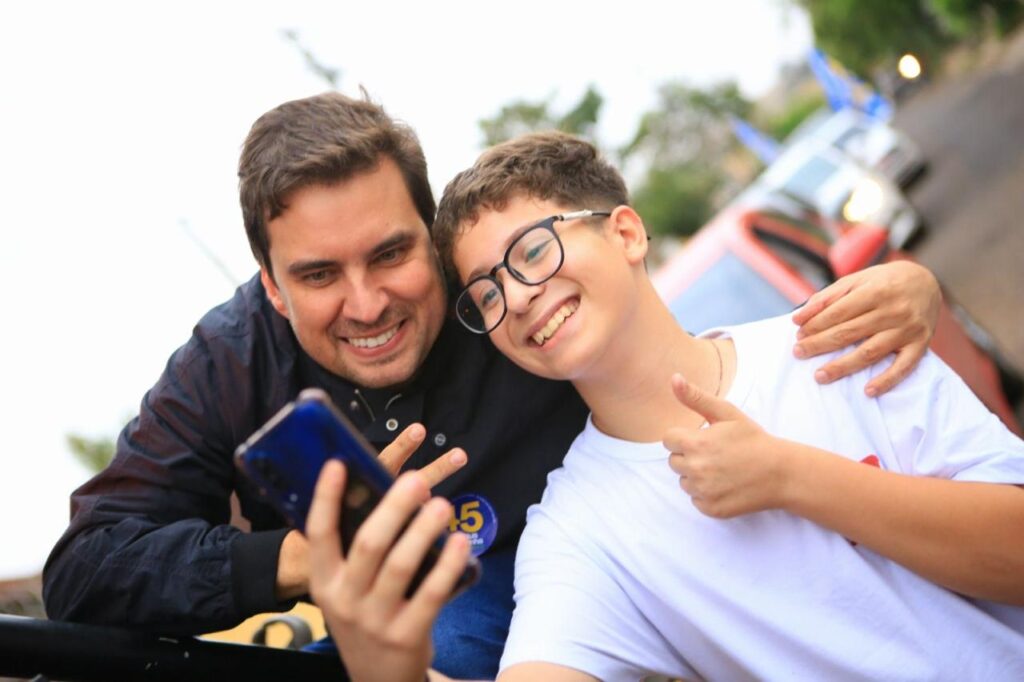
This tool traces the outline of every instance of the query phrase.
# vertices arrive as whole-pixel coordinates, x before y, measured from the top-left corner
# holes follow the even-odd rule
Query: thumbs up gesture
[[[768,434],[734,405],[688,382],[678,373],[671,378],[674,395],[681,404],[705,418],[708,424],[707,428],[674,427],[666,432],[663,443],[670,452],[669,465],[679,476],[680,486],[688,494],[699,511],[714,518],[727,518],[763,510],[782,507],[782,497],[788,475],[785,442]]]

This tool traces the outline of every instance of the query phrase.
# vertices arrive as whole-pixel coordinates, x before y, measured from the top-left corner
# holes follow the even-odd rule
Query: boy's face
[[[616,210],[610,218],[594,217],[583,220],[555,221],[554,228],[562,244],[564,259],[562,266],[552,278],[538,285],[526,285],[513,278],[505,268],[500,268],[495,276],[503,287],[507,310],[504,320],[490,333],[491,340],[501,352],[528,371],[552,379],[581,379],[596,371],[620,325],[629,323],[635,281],[632,262],[616,227],[624,210],[635,218],[635,213],[627,208]],[[481,210],[480,219],[455,239],[453,258],[462,284],[481,274],[488,274],[502,259],[511,242],[527,227],[553,215],[599,207],[569,206],[528,198],[516,198],[500,211]]]

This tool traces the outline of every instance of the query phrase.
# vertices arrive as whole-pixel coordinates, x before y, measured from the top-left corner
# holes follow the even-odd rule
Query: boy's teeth
[[[564,305],[554,313],[545,326],[539,330],[532,336],[532,340],[539,345],[543,345],[565,321],[569,317],[577,310],[577,303],[573,302]]]
[[[398,327],[396,326],[375,337],[350,337],[348,340],[350,344],[359,348],[374,348],[383,345],[396,335]]]

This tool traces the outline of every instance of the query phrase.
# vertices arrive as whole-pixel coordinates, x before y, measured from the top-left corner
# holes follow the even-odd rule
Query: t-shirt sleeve
[[[572,530],[536,507],[531,510],[527,528],[520,542],[516,559],[515,595],[516,603],[508,638],[500,664],[501,671],[523,662],[545,662],[573,668],[602,679],[622,679],[635,670],[634,662],[655,634],[638,625],[645,623],[643,617],[610,575],[601,569],[600,560],[574,541]]]
[[[883,419],[902,471],[907,473],[966,481],[1024,484],[1024,442],[1010,431],[974,394],[958,375],[937,356],[929,351],[909,378],[878,399]]]

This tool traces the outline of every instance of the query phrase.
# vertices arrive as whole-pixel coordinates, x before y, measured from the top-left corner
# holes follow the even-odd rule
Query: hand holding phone
[[[393,478],[378,461],[374,449],[320,389],[307,389],[236,449],[236,463],[244,473],[256,482],[261,492],[295,528],[304,531],[317,479],[325,462],[332,458],[343,460],[348,471],[346,488],[342,500],[340,531],[343,551],[351,545],[357,529],[370,514],[393,482]],[[443,536],[430,549],[409,587],[411,595],[436,561],[444,542]],[[477,560],[472,556],[454,590],[458,593],[478,581],[481,568]]]
[[[308,520],[311,592],[336,643],[351,679],[368,680],[424,679],[433,655],[432,627],[445,601],[444,596],[452,593],[470,555],[469,538],[458,534],[448,536],[438,561],[415,594],[402,596],[410,574],[408,569],[438,535],[443,534],[452,514],[452,507],[439,497],[421,505],[429,493],[420,474],[410,472],[400,476],[361,530],[360,537],[366,536],[367,542],[355,545],[347,558],[341,556],[337,519],[346,479],[338,462],[327,462],[318,482]],[[389,551],[381,551],[400,535]]]

